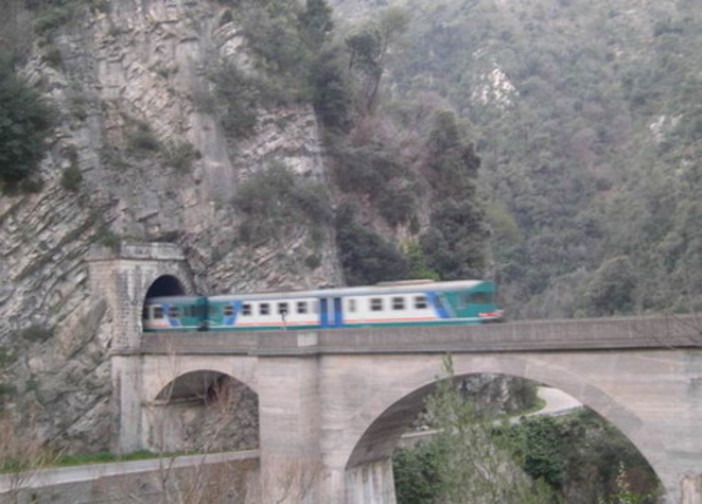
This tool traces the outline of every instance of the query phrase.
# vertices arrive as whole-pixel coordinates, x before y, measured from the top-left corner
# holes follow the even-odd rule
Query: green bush
[[[449,199],[437,204],[431,215],[430,222],[431,228],[420,237],[420,244],[429,268],[439,273],[443,279],[479,278],[483,276],[486,263],[486,253],[489,234],[482,210],[469,200],[457,202]]]
[[[45,341],[53,336],[53,328],[44,326],[46,325],[33,324],[23,329],[18,333],[21,338],[30,342],[41,342]]]
[[[161,145],[148,124],[148,123],[141,121],[136,121],[136,123],[129,128],[127,136],[127,148],[129,153],[138,156],[143,156],[150,152],[153,153],[158,151],[161,149]]]
[[[83,179],[83,177],[79,167],[73,164],[65,169],[62,174],[61,180],[61,184],[63,188],[69,191],[73,192],[77,192],[79,189]]]
[[[334,172],[337,183],[342,190],[349,192],[364,193],[370,195],[372,199],[376,199],[385,194],[387,185],[390,180],[403,175],[403,168],[399,161],[400,157],[393,147],[375,141],[361,146],[350,145],[342,139],[337,139],[331,145],[330,153],[335,162]]]
[[[585,289],[583,297],[583,303],[588,316],[608,316],[620,313],[626,313],[632,310],[634,303],[634,298],[638,281],[636,270],[632,261],[628,256],[619,256],[604,261],[593,275]]]
[[[310,227],[313,235],[316,228],[331,221],[331,207],[324,188],[317,182],[301,179],[283,164],[274,162],[265,170],[253,176],[241,184],[233,201],[234,206],[245,215],[239,230],[242,239],[249,243],[257,243],[276,238],[285,232],[292,225],[301,224]]]
[[[242,138],[252,133],[257,121],[257,111],[261,98],[261,84],[259,80],[249,75],[232,63],[226,63],[213,74],[212,79],[215,85],[215,92],[223,104],[223,108],[220,112],[220,120],[225,131],[234,138]]]
[[[110,248],[116,250],[121,246],[122,239],[119,235],[107,229],[104,229],[99,232],[95,238],[95,241],[102,246]]]
[[[186,141],[180,142],[172,142],[167,145],[164,150],[165,163],[173,168],[180,173],[186,173],[191,171],[193,161],[201,157],[201,153],[190,143]]]
[[[16,76],[9,59],[0,57],[0,180],[6,184],[15,185],[34,174],[46,152],[46,140],[51,132],[56,116],[55,109],[48,104],[37,91],[31,88]]]
[[[396,280],[407,277],[410,271],[409,262],[397,247],[390,242],[385,240],[357,220],[356,211],[353,206],[345,205],[339,209],[335,220],[336,240],[342,266],[348,285],[361,285],[372,284],[382,281]]]
[[[35,29],[38,34],[43,35],[50,35],[63,26],[75,19],[77,15],[86,9],[93,9],[105,13],[109,12],[110,6],[110,0],[26,0],[26,7],[36,12],[35,17]]]
[[[415,211],[417,203],[413,195],[406,189],[395,190],[387,188],[378,199],[378,206],[381,216],[393,227],[410,222],[415,215]]]
[[[59,48],[54,45],[47,46],[47,48],[43,57],[43,61],[53,68],[58,69],[62,68],[63,59],[62,54]]]
[[[445,455],[441,454],[442,446],[437,443],[430,442],[419,444],[416,448],[405,450],[399,450],[394,453],[392,458],[394,479],[397,499],[397,504],[422,504],[434,502],[440,491],[442,483],[438,465],[439,458]]]
[[[349,81],[345,73],[346,63],[342,57],[340,49],[336,48],[322,53],[313,64],[311,71],[311,77],[313,88],[313,94],[312,99],[316,113],[323,125],[331,130],[342,132],[348,131],[352,125],[352,95]]]

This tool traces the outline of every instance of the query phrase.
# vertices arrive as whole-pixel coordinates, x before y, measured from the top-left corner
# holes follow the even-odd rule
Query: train
[[[144,304],[142,322],[144,331],[186,331],[205,330],[210,331],[334,329],[385,326],[446,325],[472,325],[503,321],[504,313],[496,304],[496,288],[493,282],[486,280],[465,280],[449,281],[411,280],[382,283],[370,286],[343,287],[301,291],[219,295],[165,296],[147,298]]]

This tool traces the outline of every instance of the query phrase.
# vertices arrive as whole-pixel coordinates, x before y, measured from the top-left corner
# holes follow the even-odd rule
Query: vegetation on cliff
[[[646,311],[688,311],[700,307],[700,291],[699,206],[700,94],[701,14],[691,0],[599,3],[582,0],[550,0],[497,2],[490,0],[429,2],[410,0],[402,3],[412,14],[404,44],[396,46],[385,73],[387,100],[416,103],[432,93],[451,103],[461,119],[470,121],[477,152],[482,161],[479,186],[486,200],[486,215],[492,229],[491,246],[509,314],[516,317],[597,316]],[[351,0],[335,1],[346,13],[364,9],[376,16],[376,4]]]
[[[14,62],[6,53],[0,55],[0,182],[8,186],[15,186],[22,181],[27,179],[37,172],[39,164],[46,154],[48,136],[54,124],[55,111],[39,91],[32,87],[16,73]]]

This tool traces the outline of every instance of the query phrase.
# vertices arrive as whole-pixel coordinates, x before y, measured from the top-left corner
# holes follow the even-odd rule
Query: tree
[[[628,256],[619,256],[604,261],[592,277],[585,291],[586,305],[589,309],[588,314],[592,316],[608,316],[618,313],[626,313],[632,309],[634,302],[634,295],[637,284],[636,272],[633,264]]]
[[[32,175],[37,169],[46,152],[46,140],[54,124],[55,113],[38,92],[30,87],[15,74],[11,61],[5,57],[0,57],[0,180],[10,184],[14,184]]]
[[[340,55],[341,51],[336,48],[322,52],[313,65],[311,73],[313,84],[313,102],[316,114],[324,125],[329,129],[343,132],[348,131],[351,126],[352,94]]]
[[[484,217],[484,212],[470,200],[456,201],[450,199],[438,204],[432,213],[430,220],[431,228],[420,237],[420,245],[427,259],[427,265],[440,274],[443,279],[455,279],[477,277],[482,277],[486,264],[486,249],[489,232]]]
[[[316,48],[320,47],[334,28],[332,17],[333,12],[326,0],[307,0],[305,10],[298,16],[302,30],[307,36],[310,45]]]
[[[447,504],[462,504],[466,502],[485,504],[519,503],[524,504],[543,504],[559,502],[557,498],[544,482],[535,482],[525,475],[514,461],[507,436],[494,436],[493,419],[478,414],[471,402],[466,400],[456,386],[451,356],[445,356],[443,363],[442,375],[437,383],[435,392],[428,397],[426,402],[428,415],[438,434],[429,442],[433,446],[422,448],[421,476],[415,481],[426,483],[418,487],[418,493],[412,494],[405,499],[405,491],[398,491],[398,502],[405,504],[416,502],[441,502]],[[436,492],[431,499],[423,500],[417,499],[420,493],[425,495],[429,492]],[[401,478],[407,479],[407,475],[400,469]]]
[[[383,73],[385,68],[385,59],[391,45],[398,37],[407,30],[410,18],[407,11],[398,7],[392,7],[383,11],[377,21],[370,23],[363,27],[356,33],[346,38],[345,42],[350,53],[349,70],[358,69],[366,78],[362,80],[359,100],[358,98],[359,111],[363,114],[372,112],[377,104],[377,98]]]
[[[336,240],[342,266],[348,285],[360,285],[376,283],[381,281],[405,278],[409,271],[409,265],[407,260],[397,248],[390,242],[383,240],[380,236],[369,230],[357,221],[355,208],[346,204],[338,210],[336,218]]]

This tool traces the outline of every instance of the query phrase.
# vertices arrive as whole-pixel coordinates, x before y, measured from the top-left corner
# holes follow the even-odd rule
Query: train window
[[[224,306],[223,312],[225,316],[233,316],[234,314],[234,308],[232,305],[228,304]]]
[[[252,312],[251,304],[247,303],[244,303],[242,306],[241,316],[249,316],[253,313]]]
[[[169,306],[168,314],[169,318],[178,318],[179,316],[179,308],[176,306],[171,306],[170,308]]]
[[[267,303],[260,303],[259,306],[259,314],[262,315],[268,315],[270,312],[270,305]]]
[[[355,312],[356,310],[356,299],[349,299],[347,303],[347,308],[348,312]]]
[[[383,302],[382,298],[371,298],[370,301],[370,310],[373,311],[382,311],[383,309]]]
[[[414,308],[417,309],[426,309],[427,307],[427,300],[426,296],[421,295],[419,296],[415,296],[414,301]]]
[[[160,306],[155,306],[153,309],[153,318],[156,319],[160,319],[164,318],[164,311],[162,307]]]
[[[298,314],[302,314],[307,313],[308,309],[308,305],[306,301],[298,301],[297,304],[297,312]]]
[[[277,310],[277,311],[279,315],[287,315],[289,312],[288,307],[288,303],[284,302],[278,303]]]
[[[392,309],[395,310],[404,310],[405,308],[405,299],[402,297],[393,297],[392,300]]]
[[[142,312],[142,319],[146,320],[149,319],[150,311],[148,306],[144,306]]]
[[[491,304],[493,301],[492,293],[488,292],[475,292],[471,293],[463,293],[462,300],[464,304]]]

